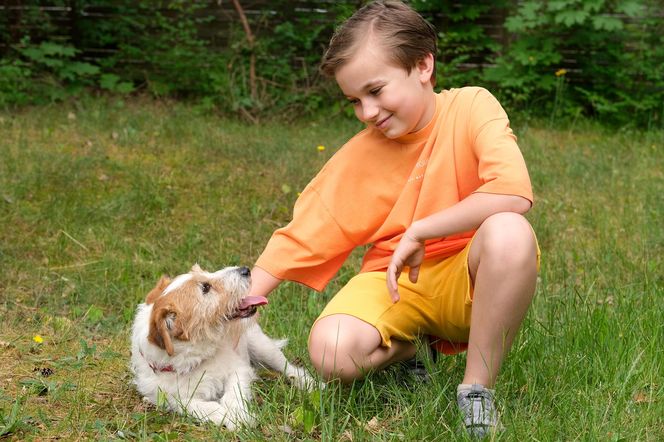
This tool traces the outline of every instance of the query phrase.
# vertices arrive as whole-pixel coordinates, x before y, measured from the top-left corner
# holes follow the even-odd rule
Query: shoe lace
[[[466,415],[467,424],[474,425],[491,425],[493,420],[493,415],[492,396],[488,391],[482,390],[471,390],[465,394],[464,404],[467,411],[467,417]]]

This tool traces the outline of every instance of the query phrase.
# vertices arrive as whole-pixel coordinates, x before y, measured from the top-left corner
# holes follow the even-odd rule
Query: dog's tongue
[[[240,304],[239,309],[242,310],[249,308],[253,306],[257,306],[264,305],[268,303],[268,301],[265,297],[261,296],[247,296],[241,300]]]

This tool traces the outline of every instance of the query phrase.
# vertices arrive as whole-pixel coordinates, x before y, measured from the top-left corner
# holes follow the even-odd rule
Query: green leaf
[[[115,91],[120,93],[123,94],[128,94],[134,91],[135,88],[132,82],[120,82],[117,86],[115,90]]]
[[[67,70],[76,76],[90,76],[95,75],[99,73],[99,67],[85,62],[69,62],[67,65]]]
[[[103,74],[100,78],[99,84],[101,88],[109,91],[123,94],[127,94],[133,92],[135,86],[130,82],[125,82],[121,81],[120,77],[114,74]]]
[[[116,75],[112,74],[102,74],[99,81],[99,84],[101,88],[113,91],[115,88],[120,79],[120,77]]]
[[[2,410],[2,414],[0,414],[0,437],[5,436],[15,431],[22,424],[22,420],[20,416],[22,409],[22,405],[23,401],[21,398],[17,398],[12,405],[11,409],[7,415],[4,414],[4,410]]]
[[[616,10],[625,14],[630,17],[634,17],[639,15],[643,11],[643,6],[640,2],[632,1],[622,1],[617,3]]]
[[[44,42],[40,44],[39,49],[46,55],[57,56],[61,56],[65,58],[70,58],[74,56],[78,51],[73,47],[51,42]]]
[[[593,17],[592,21],[593,27],[596,30],[616,31],[617,30],[623,29],[623,22],[619,19],[615,17],[605,16],[600,15]]]
[[[566,10],[556,14],[554,18],[554,22],[559,24],[563,24],[570,27],[576,24],[582,24],[587,18],[589,14],[585,11],[581,10]]]
[[[565,0],[559,0],[555,1],[550,1],[547,6],[549,11],[563,11],[570,8],[570,3],[574,3],[566,0]]]

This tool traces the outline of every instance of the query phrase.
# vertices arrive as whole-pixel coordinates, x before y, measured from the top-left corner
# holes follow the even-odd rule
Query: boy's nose
[[[376,119],[379,113],[379,108],[376,104],[372,103],[363,103],[362,106],[360,119],[364,122],[370,122],[375,119]]]

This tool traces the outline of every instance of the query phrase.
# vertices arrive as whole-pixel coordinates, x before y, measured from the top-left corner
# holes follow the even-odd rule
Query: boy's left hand
[[[420,266],[423,260],[425,249],[425,245],[424,240],[418,240],[408,229],[404,234],[393,254],[390,264],[388,265],[386,277],[388,289],[393,302],[397,302],[400,298],[398,291],[398,286],[397,281],[402,271],[405,266],[409,267],[409,280],[413,283],[417,282]]]

